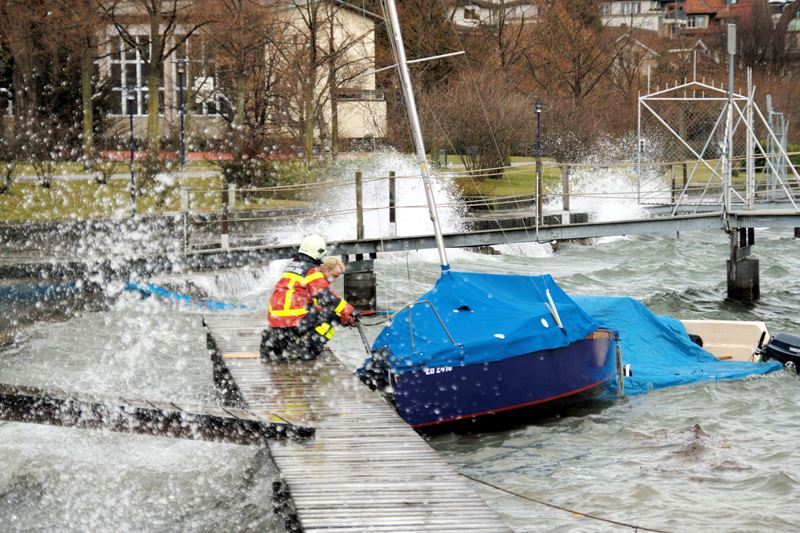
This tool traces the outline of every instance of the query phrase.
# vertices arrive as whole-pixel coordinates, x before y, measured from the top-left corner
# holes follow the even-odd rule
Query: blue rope
[[[253,307],[239,304],[234,304],[208,299],[199,301],[188,295],[169,290],[159,286],[147,283],[141,283],[130,281],[125,285],[125,290],[132,292],[137,292],[145,297],[152,296],[193,306],[205,307],[212,310],[222,310],[229,311],[233,310],[254,311]]]

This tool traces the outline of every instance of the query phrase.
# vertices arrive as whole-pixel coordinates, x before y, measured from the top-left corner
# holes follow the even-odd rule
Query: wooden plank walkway
[[[238,400],[254,411],[280,416],[292,423],[316,428],[315,438],[304,441],[272,441],[267,444],[284,484],[276,488],[276,498],[291,498],[290,504],[281,510],[286,516],[288,529],[296,528],[303,531],[367,532],[474,531],[496,532],[509,530],[463,478],[457,475],[414,430],[409,427],[383,398],[366,387],[328,351],[318,361],[298,361],[287,363],[261,363],[258,354],[261,333],[266,323],[266,317],[251,315],[215,315],[203,317],[209,333],[209,347],[214,362],[216,383],[227,388],[225,396],[232,402]]]

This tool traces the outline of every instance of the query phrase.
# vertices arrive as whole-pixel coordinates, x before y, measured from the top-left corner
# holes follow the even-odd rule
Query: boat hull
[[[496,362],[451,367],[425,368],[416,371],[389,375],[398,412],[404,420],[414,427],[425,432],[490,429],[494,426],[502,426],[525,421],[586,400],[603,392],[611,385],[617,374],[616,351],[616,337],[612,332],[600,329],[581,340],[561,348],[541,351],[507,358]]]

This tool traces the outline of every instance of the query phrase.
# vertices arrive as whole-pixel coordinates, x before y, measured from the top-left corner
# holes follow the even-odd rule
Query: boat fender
[[[701,347],[704,345],[702,337],[698,335],[693,334],[689,334],[689,336],[690,340],[696,344]]]
[[[373,352],[371,356],[366,359],[361,368],[356,370],[356,376],[372,390],[383,391],[389,384],[388,378],[390,368],[387,360],[390,352],[386,347]]]

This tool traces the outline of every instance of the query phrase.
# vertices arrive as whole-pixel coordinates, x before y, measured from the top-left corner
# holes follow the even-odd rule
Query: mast
[[[429,175],[425,148],[418,116],[416,104],[407,63],[396,7],[394,0],[385,0],[387,10],[390,21],[389,31],[393,49],[395,54],[402,87],[405,105],[407,111],[413,142],[423,181],[430,217],[434,227],[434,232],[442,270],[445,271],[450,269],[447,259],[431,182]]]

